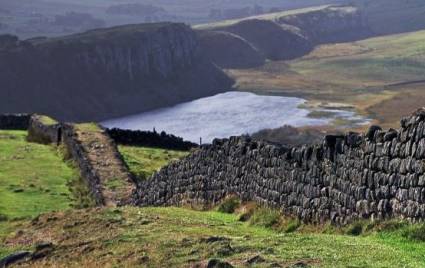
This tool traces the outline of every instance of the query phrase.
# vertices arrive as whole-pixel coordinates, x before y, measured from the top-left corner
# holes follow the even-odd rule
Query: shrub
[[[254,212],[249,221],[250,224],[253,225],[263,226],[264,227],[269,228],[279,223],[280,219],[280,215],[279,211],[267,208],[259,208],[254,211]]]
[[[8,216],[3,214],[0,214],[0,222],[5,221],[7,221],[8,220]]]
[[[240,200],[236,196],[232,196],[232,197],[227,198],[219,205],[218,210],[219,212],[226,213],[234,213],[236,209],[240,204]]]
[[[301,222],[297,219],[293,219],[295,220],[290,220],[287,225],[285,229],[285,233],[291,233],[295,231],[301,226]]]
[[[361,222],[358,222],[354,223],[348,227],[346,233],[350,235],[356,236],[360,235],[363,231],[363,224]]]
[[[239,216],[238,220],[242,222],[246,222],[249,221],[252,216],[254,212],[253,210],[248,210],[248,211],[241,214]]]

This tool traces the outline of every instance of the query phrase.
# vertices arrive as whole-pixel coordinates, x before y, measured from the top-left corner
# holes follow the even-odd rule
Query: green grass
[[[52,125],[59,124],[57,123],[59,122],[54,119],[48,116],[42,115],[40,115],[39,118],[42,123],[46,125]]]
[[[55,210],[62,210],[70,208],[73,204],[72,195],[67,184],[78,176],[72,168],[62,161],[62,157],[56,149],[49,146],[26,142],[26,132],[22,131],[0,131],[0,215],[5,215],[8,219],[32,217],[44,212]]]
[[[94,123],[81,123],[79,124],[75,124],[75,126],[76,130],[80,131],[89,132],[97,132],[102,131],[101,127],[98,124]]]
[[[29,264],[37,267],[54,265],[65,266],[111,266],[186,267],[204,263],[210,259],[216,258],[226,261],[238,267],[246,266],[246,260],[258,255],[266,260],[256,267],[270,267],[271,263],[287,267],[300,262],[316,267],[424,267],[425,243],[402,236],[403,229],[412,225],[403,225],[395,230],[377,229],[357,236],[334,233],[324,233],[319,230],[309,232],[295,228],[289,233],[238,221],[237,215],[213,211],[203,212],[179,208],[119,208],[71,211],[64,213],[51,214],[43,216],[35,223],[19,226],[23,234],[18,237],[10,236],[6,239],[7,243],[0,247],[0,255],[18,248],[27,247],[32,248],[40,237],[56,241],[56,250],[45,258],[42,262]]]
[[[425,30],[411,33],[394,35],[368,39],[353,43],[355,47],[361,48],[360,54],[352,54],[329,56],[329,54],[323,55],[320,48],[315,52],[316,57],[309,57],[293,61],[291,65],[291,69],[299,73],[308,75],[317,76],[321,73],[325,72],[333,76],[358,81],[360,85],[361,82],[376,81],[381,81],[385,83],[414,80],[422,80],[425,74]],[[341,44],[334,47],[343,47]],[[333,45],[327,46],[332,47]]]
[[[169,150],[155,148],[123,146],[119,146],[118,148],[128,166],[129,166],[131,172],[141,179],[147,178],[157,171],[162,167],[166,165],[171,161],[175,161],[187,155],[189,152]]]

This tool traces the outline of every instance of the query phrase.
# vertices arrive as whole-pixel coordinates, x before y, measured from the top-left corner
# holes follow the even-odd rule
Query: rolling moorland
[[[356,109],[360,113],[372,118],[377,123],[387,127],[395,126],[400,116],[408,114],[412,107],[421,106],[422,101],[423,75],[422,55],[423,51],[424,25],[419,16],[425,7],[420,1],[375,1],[371,2],[357,2],[355,6],[321,6],[206,24],[195,26],[198,30],[206,32],[202,38],[211,43],[215,41],[217,51],[212,48],[207,50],[212,61],[227,69],[227,74],[237,81],[235,87],[240,90],[265,94],[303,97],[309,101],[306,107],[318,106],[332,108]],[[217,52],[221,46],[229,46],[229,54],[222,57]],[[284,49],[280,50],[272,44],[283,44]],[[346,125],[348,122],[335,122],[335,126]],[[213,34],[222,36],[220,44]],[[283,42],[272,39],[278,37],[280,32]],[[390,109],[396,102],[399,109]],[[267,37],[274,31],[273,38]],[[241,39],[236,40],[235,35]],[[242,41],[248,44],[242,45]]]
[[[332,64],[328,61],[321,61],[320,57],[329,57],[329,51],[334,51],[335,47],[326,48],[326,44],[349,42],[385,34],[413,31],[423,28],[420,13],[425,7],[419,1],[377,1],[372,4],[368,2],[339,6],[324,5],[196,26],[192,29],[186,25],[178,23],[162,23],[129,25],[93,30],[82,33],[52,38],[41,37],[23,41],[11,35],[5,35],[0,38],[0,79],[4,89],[0,94],[1,112],[34,112],[51,115],[61,120],[78,121],[99,121],[169,106],[231,90],[235,79],[237,89],[273,94],[302,96],[312,101],[309,105],[316,105],[320,99],[313,96],[331,93],[333,97],[343,103],[342,107],[352,107],[353,103],[344,103],[351,96],[349,91],[363,90],[369,92],[380,90],[388,83],[409,82],[421,75],[418,71],[419,66],[415,55],[407,54],[394,58],[392,53],[409,53],[413,51],[397,51],[397,41],[392,42],[394,49],[385,39],[379,44],[371,44],[371,51],[365,53],[361,46],[367,46],[367,40],[344,48],[337,44],[335,54],[347,49],[353,61]],[[347,74],[332,73],[332,67],[340,71],[340,66],[345,63],[358,66],[366,73],[372,63],[358,58],[364,54],[369,60],[382,60],[371,67],[389,69],[388,73],[380,73],[370,81],[370,77],[352,77],[353,85],[346,81]],[[367,109],[358,104],[353,106],[360,112],[378,118],[379,108]],[[407,67],[403,70],[391,68],[400,64]],[[39,102],[31,102],[40,94],[44,96]],[[330,70],[318,71],[322,67],[325,62]],[[313,66],[314,72],[309,71],[308,58]],[[409,21],[400,25],[395,18]],[[383,27],[385,22],[396,27]],[[156,51],[157,44],[161,48],[162,54]],[[388,93],[384,92],[376,98],[382,98]],[[387,55],[389,59],[384,59],[379,54]],[[329,79],[323,82],[315,77]],[[228,76],[220,69],[226,68]],[[380,120],[386,127],[388,122]],[[336,125],[346,125],[345,121]],[[406,44],[413,40],[405,39]],[[394,32],[384,31],[389,28]],[[351,69],[343,68],[348,73]],[[333,83],[336,90],[331,90]],[[81,107],[76,112],[75,106]],[[415,44],[420,45],[420,39]],[[397,78],[392,72],[397,72]]]
[[[236,79],[240,90],[251,90],[258,93],[301,96],[309,100],[311,105],[332,106],[332,102],[338,105],[358,108],[361,113],[371,116],[380,124],[389,127],[396,125],[400,116],[410,113],[412,107],[417,107],[422,105],[424,98],[423,94],[424,78],[423,58],[425,35],[424,30],[415,32],[378,37],[355,42],[320,46],[304,57],[291,61],[268,62],[263,66],[256,68],[244,70],[229,70],[230,74]],[[395,103],[398,109],[391,109]]]

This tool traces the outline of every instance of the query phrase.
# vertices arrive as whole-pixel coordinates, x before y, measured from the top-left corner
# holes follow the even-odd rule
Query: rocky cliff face
[[[0,80],[2,87],[0,94],[0,112],[19,112],[51,114],[61,120],[83,121],[104,119],[141,112],[182,102],[224,91],[232,86],[233,81],[202,55],[198,38],[194,31],[184,24],[162,23],[156,24],[131,25],[97,30],[59,38],[47,39],[35,39],[28,42],[22,42],[12,38],[3,38],[4,48],[0,50]]]
[[[312,50],[312,46],[305,37],[298,33],[296,28],[285,25],[280,25],[272,21],[256,19],[244,20],[238,23],[220,28],[220,27],[216,29],[226,31],[238,35],[249,42],[262,53],[264,57],[273,60],[284,60],[293,59],[303,55]]]
[[[214,63],[223,68],[239,68],[237,69],[250,68],[264,64],[266,59],[262,52],[249,42],[238,35],[229,32],[221,31],[198,31],[205,56],[209,58]]]

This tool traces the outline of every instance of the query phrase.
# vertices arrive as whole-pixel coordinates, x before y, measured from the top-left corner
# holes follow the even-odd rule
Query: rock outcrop
[[[255,67],[264,64],[266,59],[262,52],[251,43],[239,36],[229,32],[221,31],[198,31],[205,56],[220,67],[225,68],[234,68],[241,69]]]
[[[280,25],[273,21],[257,19],[250,19],[246,20],[243,20],[237,23],[226,26],[214,28],[214,30],[222,31],[232,33],[247,41],[260,52],[263,57],[272,60],[287,60],[296,58],[306,54],[312,50],[312,45],[303,35],[299,34],[297,28],[286,25]]]
[[[142,184],[138,191],[138,204],[142,206],[151,205],[157,206],[190,204],[213,205],[229,195],[237,195],[243,200],[252,200],[268,206],[280,209],[283,213],[297,217],[306,222],[321,223],[329,221],[342,225],[360,219],[369,219],[404,218],[413,221],[422,221],[425,217],[425,109],[421,109],[409,117],[402,120],[400,129],[383,131],[378,127],[371,127],[366,134],[351,133],[339,136],[326,136],[322,144],[290,148],[259,141],[253,141],[247,137],[234,137],[222,140],[215,140],[212,145],[206,145],[179,162],[175,162],[164,168]]]
[[[230,88],[234,82],[203,56],[197,35],[188,25],[173,23],[159,23],[155,24],[130,25],[89,31],[84,33],[52,39],[39,38],[28,41],[20,41],[12,36],[0,36],[0,82],[2,86],[0,93],[0,113],[4,112],[15,113],[19,112],[49,114],[62,121],[96,121],[145,111],[215,94]]]

